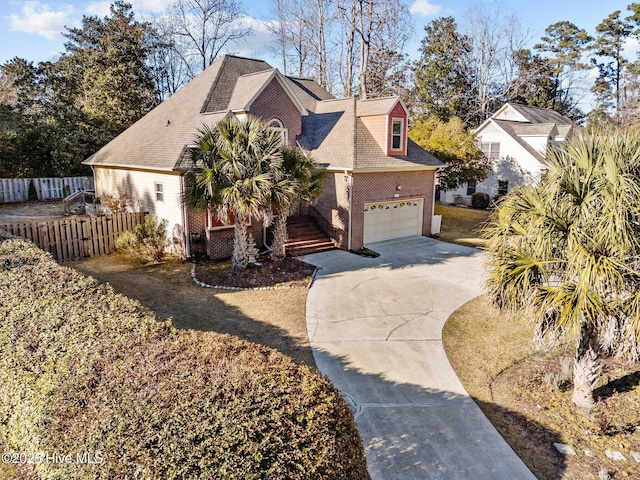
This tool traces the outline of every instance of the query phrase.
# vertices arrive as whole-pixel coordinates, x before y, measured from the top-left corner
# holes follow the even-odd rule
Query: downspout
[[[347,171],[345,168],[345,174],[348,185],[349,192],[348,201],[348,225],[349,223],[348,232],[348,250],[351,251],[352,235],[352,203],[353,181],[353,176],[347,173]]]
[[[180,185],[182,209],[182,217],[184,229],[185,243],[185,254],[187,258],[191,258],[190,245],[190,240],[188,218],[188,208],[185,201],[183,201],[185,191],[184,176],[182,173],[180,176]]]
[[[348,250],[351,251],[352,247],[352,212],[353,190],[353,175],[348,173],[346,168],[345,173],[348,184],[349,191],[348,200]],[[352,168],[356,168],[357,152],[357,101],[356,97],[353,97],[353,161]]]

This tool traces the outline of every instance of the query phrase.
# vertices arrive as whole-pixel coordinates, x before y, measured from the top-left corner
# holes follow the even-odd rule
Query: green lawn
[[[480,238],[478,231],[482,224],[487,221],[491,213],[489,210],[478,210],[467,207],[440,204],[436,204],[434,213],[442,216],[441,232],[438,238],[443,241],[473,247],[483,247],[486,241]]]

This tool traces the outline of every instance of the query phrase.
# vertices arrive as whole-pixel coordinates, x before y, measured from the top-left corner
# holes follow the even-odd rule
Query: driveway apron
[[[423,237],[411,237],[367,245],[381,255],[373,260],[342,251],[325,252],[307,256],[304,260],[321,268],[307,298],[307,328],[317,366],[343,393],[352,406],[364,442],[369,471],[372,480],[413,479],[509,479],[536,479],[486,418],[466,392],[449,364],[442,345],[442,329],[446,320],[455,309],[480,294],[482,277],[481,254],[478,250],[446,243]]]

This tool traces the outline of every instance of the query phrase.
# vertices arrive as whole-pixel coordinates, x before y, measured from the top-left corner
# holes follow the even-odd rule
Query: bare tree
[[[464,14],[464,21],[461,25],[462,33],[470,39],[471,45],[470,66],[472,70],[472,80],[474,88],[474,92],[477,123],[484,121],[504,100],[504,96],[508,85],[512,83],[518,72],[518,66],[514,60],[518,51],[522,50],[530,39],[531,35],[521,28],[519,19],[515,14],[507,15],[497,7],[491,10],[483,4],[475,4]]]
[[[214,62],[229,43],[244,38],[252,33],[251,28],[242,22],[244,14],[239,4],[234,0],[178,0],[168,8],[168,17],[174,36],[174,47],[186,67],[191,79]]]

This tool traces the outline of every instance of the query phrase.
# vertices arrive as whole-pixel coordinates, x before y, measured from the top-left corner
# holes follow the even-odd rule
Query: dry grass
[[[598,406],[590,413],[579,411],[571,401],[571,385],[553,388],[545,379],[545,372],[560,373],[559,357],[573,354],[571,347],[549,352],[536,352],[531,344],[532,328],[527,319],[508,319],[484,302],[482,298],[477,298],[457,310],[446,323],[443,334],[445,349],[453,367],[466,389],[511,446],[539,479],[598,479],[600,470],[605,469],[612,479],[623,478],[640,478],[640,465],[633,459],[632,452],[640,452],[640,372],[636,369],[611,360],[604,363],[604,372],[597,390]],[[578,455],[562,457],[553,446],[554,441],[573,446]],[[621,451],[626,458],[624,462],[611,460],[606,457],[605,450]],[[585,454],[585,450],[592,452],[593,458]]]
[[[435,215],[442,215],[441,231],[439,236],[439,240],[451,243],[472,247],[483,247],[487,241],[480,238],[478,231],[482,224],[487,221],[491,213],[489,210],[476,210],[469,207],[435,204]]]
[[[74,268],[103,282],[109,282],[115,290],[137,300],[152,310],[162,319],[171,318],[175,327],[230,334],[249,341],[274,348],[291,357],[298,363],[315,366],[307,335],[305,313],[307,290],[303,288],[259,291],[226,291],[201,288],[193,283],[190,276],[191,264],[169,258],[161,265],[138,266],[131,264],[124,256],[110,255],[72,263]]]

